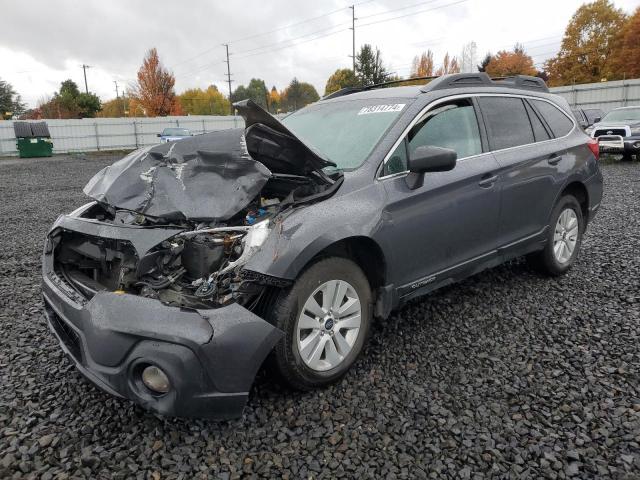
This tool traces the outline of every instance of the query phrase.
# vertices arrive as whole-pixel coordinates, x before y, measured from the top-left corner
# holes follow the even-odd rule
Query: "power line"
[[[264,32],[254,34],[232,40],[227,42],[229,44],[233,44],[256,38],[292,28],[297,26],[317,20],[322,18],[327,17],[351,7],[343,7],[320,15],[302,20],[294,23],[283,26]],[[214,50],[217,47],[212,47],[205,50],[192,57],[181,61],[173,65],[173,69],[177,66],[191,61]],[[364,0],[353,5],[357,6],[372,2],[375,0]]]
[[[408,9],[416,7],[421,5],[433,3],[438,0],[427,0],[429,1],[425,1],[402,7],[388,11],[375,13],[373,14],[367,15],[360,18],[362,20],[373,17],[388,14],[394,12]]]
[[[377,24],[395,20],[406,17],[439,9],[448,7],[467,2],[469,0],[458,0],[458,1],[418,11],[409,13],[386,19],[379,20],[359,25],[360,28],[364,27]],[[400,9],[387,11],[387,13],[391,13]]]

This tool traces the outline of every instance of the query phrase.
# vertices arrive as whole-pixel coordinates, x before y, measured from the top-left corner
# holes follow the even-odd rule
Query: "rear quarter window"
[[[532,102],[537,109],[541,114],[551,129],[555,137],[561,137],[566,135],[573,129],[573,122],[557,107],[548,102],[540,100],[532,100]]]

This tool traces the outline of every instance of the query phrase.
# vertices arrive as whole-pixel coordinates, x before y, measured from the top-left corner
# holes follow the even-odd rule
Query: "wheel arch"
[[[571,195],[575,197],[580,205],[583,218],[586,224],[589,220],[589,193],[584,183],[578,180],[575,180],[568,183],[563,189],[553,205],[561,198],[567,195]]]
[[[351,259],[360,267],[367,278],[373,292],[377,289],[385,285],[387,276],[387,267],[385,257],[382,249],[377,242],[369,237],[363,236],[351,236],[333,242],[327,245],[316,253],[308,260],[303,269],[308,265],[320,258],[331,256],[343,257]]]

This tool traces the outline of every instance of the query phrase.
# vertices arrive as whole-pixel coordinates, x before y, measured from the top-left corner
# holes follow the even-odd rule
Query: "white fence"
[[[550,88],[553,93],[563,96],[573,108],[600,108],[606,113],[615,108],[634,105],[640,106],[640,79],[627,80],[604,82]]]
[[[67,120],[47,120],[53,143],[55,153],[131,149],[158,143],[157,134],[167,127],[181,127],[189,129],[193,134],[244,126],[244,122],[241,116],[181,116],[179,117],[132,118],[106,118]],[[572,107],[587,108],[601,108],[605,113],[617,107],[631,105],[640,105],[640,79],[595,83],[551,88],[551,91],[564,97]],[[16,142],[12,121],[0,121],[0,156],[17,156]]]
[[[181,116],[179,117],[132,118],[100,118],[61,120],[57,119],[45,120],[49,128],[54,148],[54,153],[131,149],[154,144],[160,142],[156,135],[167,127],[180,127],[188,129],[195,134],[244,126],[244,120],[239,116]],[[12,156],[17,155],[16,141],[12,121],[0,121],[0,156]]]

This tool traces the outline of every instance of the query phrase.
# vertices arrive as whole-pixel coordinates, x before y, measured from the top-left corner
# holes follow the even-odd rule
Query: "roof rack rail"
[[[421,80],[432,80],[441,77],[437,76],[422,76],[420,77],[415,77],[404,79],[393,80],[365,86],[357,87],[346,87],[339,90],[323,97],[322,96],[322,100],[331,99],[350,94],[384,87],[390,85],[405,83],[407,82]]]
[[[386,86],[420,80],[429,80],[431,81],[420,88],[420,92],[427,92],[437,90],[462,87],[486,86],[489,87],[504,87],[533,90],[545,92],[549,92],[547,85],[542,78],[524,75],[519,75],[503,77],[489,77],[489,75],[483,72],[467,73],[450,74],[439,76],[430,76],[416,77],[389,81],[371,85],[359,87],[346,87],[323,97],[322,100],[335,98],[350,94],[384,87]]]
[[[492,78],[487,74],[482,71],[477,73],[465,73],[444,75],[429,83],[421,88],[422,92],[461,87],[485,86],[492,87],[505,87],[534,90],[538,91],[549,92],[548,87],[542,78],[524,75],[519,75],[504,77],[498,77]]]

